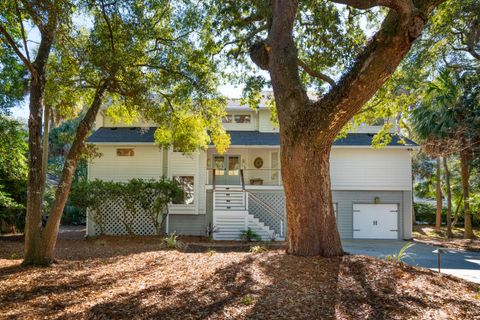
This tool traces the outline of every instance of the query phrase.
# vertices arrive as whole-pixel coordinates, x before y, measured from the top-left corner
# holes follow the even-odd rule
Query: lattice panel
[[[274,215],[265,209],[260,205],[251,197],[249,197],[249,213],[252,214],[262,222],[276,232],[274,234],[280,235],[281,226],[281,222],[280,218],[276,215]],[[285,207],[285,199],[283,193],[270,193],[254,192],[257,197],[265,203],[274,209],[283,216],[284,220],[284,230],[283,234],[285,235],[286,212]]]
[[[111,235],[128,235],[127,229],[122,221],[124,213],[129,217],[130,213],[128,213],[122,200],[118,201],[117,200],[113,201],[107,198],[100,208],[105,221],[104,226],[104,234]],[[155,228],[152,223],[149,213],[143,210],[137,204],[137,214],[131,225],[132,230],[135,235],[155,235],[156,233]],[[101,232],[100,227],[95,222],[95,234],[100,236]]]

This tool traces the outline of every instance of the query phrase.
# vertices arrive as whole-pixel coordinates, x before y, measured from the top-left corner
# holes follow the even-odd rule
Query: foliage
[[[406,252],[409,248],[413,246],[415,244],[412,242],[407,242],[399,251],[398,253],[391,255],[386,256],[386,260],[394,262],[396,264],[402,263],[403,262],[402,260],[406,258],[410,257],[410,254]]]
[[[268,251],[268,248],[266,246],[260,245],[256,245],[251,247],[250,248],[249,252],[255,254],[263,253],[264,252]]]
[[[8,114],[10,109],[15,106],[21,101],[22,101],[27,91],[28,80],[27,75],[28,75],[27,70],[24,65],[19,62],[16,58],[16,56],[12,49],[0,42],[0,114]]]
[[[179,240],[178,239],[178,235],[174,232],[175,233],[168,234],[163,240],[163,242],[167,248],[171,249],[175,249],[182,250],[184,247],[184,243]]]
[[[403,133],[414,138],[416,133],[412,131],[409,114],[429,95],[428,88],[432,79],[439,76],[439,70],[447,69],[460,75],[466,72],[478,73],[480,69],[480,39],[478,31],[480,0],[457,1],[453,0],[447,0],[436,9],[420,38],[391,78],[362,109],[355,117],[354,122],[358,124],[362,122],[370,123],[379,117],[391,117],[398,114],[398,124]]]
[[[260,241],[261,239],[261,237],[254,231],[253,231],[250,227],[246,229],[248,230],[244,230],[240,232],[240,236],[239,236],[241,240],[249,242],[256,241]]]
[[[433,204],[425,203],[414,203],[413,206],[414,206],[415,216],[417,222],[432,224],[436,223],[435,222],[436,208]]]
[[[91,218],[95,224],[99,228],[100,234],[104,234],[105,230],[107,215],[102,209],[102,205],[105,203],[105,199],[115,202],[119,202],[119,183],[107,181],[97,180],[90,181],[84,180],[80,180],[72,189],[70,193],[70,199],[71,203],[81,210],[88,213],[89,218]]]
[[[72,189],[70,195],[70,200],[72,204],[84,212],[88,210],[88,215],[100,229],[100,233],[104,235],[107,216],[104,209],[105,199],[108,199],[110,203],[116,203],[123,204],[126,209],[121,211],[120,220],[124,226],[128,234],[134,234],[133,225],[141,210],[147,213],[157,233],[161,235],[163,228],[165,219],[168,214],[168,204],[182,192],[174,181],[163,178],[159,180],[152,180],[132,179],[127,182],[117,182],[97,180],[90,181],[84,180],[80,180]]]
[[[27,146],[26,139],[27,135],[25,130],[21,124],[4,116],[0,115],[0,222],[3,221],[9,225],[14,225],[19,230],[23,230],[24,224],[23,218],[25,213],[26,197],[25,185],[27,176]]]

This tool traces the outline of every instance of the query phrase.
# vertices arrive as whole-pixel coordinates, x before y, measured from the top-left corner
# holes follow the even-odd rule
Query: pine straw
[[[441,275],[425,269],[403,266],[369,257],[350,255],[335,259],[293,257],[278,249],[259,254],[243,253],[186,253],[161,249],[158,241],[115,239],[104,240],[60,240],[58,246],[58,262],[49,268],[20,267],[21,242],[0,242],[0,319],[147,319],[361,319],[480,319],[480,304],[478,286],[450,276]]]
[[[452,229],[453,238],[447,238],[447,232],[446,227],[442,226],[441,230],[438,234],[435,230],[435,227],[430,225],[414,225],[413,239],[414,241],[427,244],[449,248],[457,249],[461,249],[469,251],[480,252],[480,231],[477,227],[472,230],[477,238],[472,240],[473,239],[463,239],[463,228],[456,227]]]

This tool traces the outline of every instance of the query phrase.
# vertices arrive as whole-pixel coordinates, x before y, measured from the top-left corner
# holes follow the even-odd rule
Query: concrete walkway
[[[471,252],[455,249],[439,248],[445,252],[441,257],[441,272],[453,275],[473,282],[480,283],[480,252]],[[383,258],[389,255],[397,254],[402,247],[406,244],[406,241],[392,240],[343,240],[342,243],[346,252]],[[439,247],[413,242],[415,244],[407,250],[407,256],[403,261],[408,264],[428,268],[437,272],[438,260],[436,251]]]

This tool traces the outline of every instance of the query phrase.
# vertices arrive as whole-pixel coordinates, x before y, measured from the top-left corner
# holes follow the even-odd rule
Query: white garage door
[[[353,204],[353,238],[362,239],[398,239],[398,204]]]

